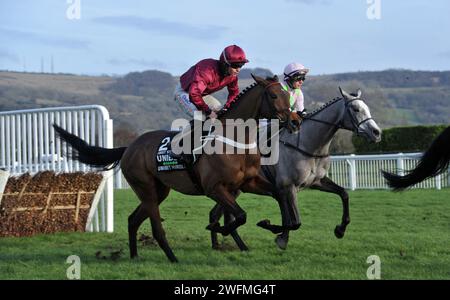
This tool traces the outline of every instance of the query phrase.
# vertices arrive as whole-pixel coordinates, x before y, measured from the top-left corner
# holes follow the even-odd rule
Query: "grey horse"
[[[260,170],[259,175],[263,180],[271,184],[262,186],[245,186],[241,191],[252,193],[271,196],[277,200],[280,208],[282,219],[282,225],[272,225],[269,220],[260,221],[257,225],[278,235],[275,240],[276,244],[282,249],[286,249],[288,243],[289,231],[298,229],[301,224],[300,216],[297,206],[297,193],[299,189],[310,188],[339,195],[342,201],[343,211],[341,224],[337,225],[334,232],[337,238],[343,238],[347,226],[350,222],[349,205],[349,197],[344,188],[336,184],[327,176],[327,172],[330,167],[330,159],[329,150],[331,142],[338,129],[350,130],[370,142],[380,142],[382,131],[371,116],[369,108],[361,97],[361,89],[354,94],[350,94],[339,88],[342,97],[336,98],[306,116],[298,133],[291,134],[284,130],[280,131],[279,142],[279,158],[278,163],[271,165],[263,165]],[[221,206],[217,205],[210,211],[210,223],[218,222],[224,212]],[[241,250],[249,250],[236,231],[230,233]],[[211,232],[212,248],[218,248],[217,233]],[[225,212],[225,223],[231,222],[234,217],[230,214]]]

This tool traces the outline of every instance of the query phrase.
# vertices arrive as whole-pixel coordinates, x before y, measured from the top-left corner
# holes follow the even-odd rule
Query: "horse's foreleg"
[[[328,177],[323,177],[319,183],[315,184],[310,187],[312,189],[316,189],[322,191],[336,194],[340,196],[342,201],[343,208],[343,212],[341,224],[336,226],[335,231],[335,235],[337,238],[341,238],[344,236],[347,225],[350,223],[349,204],[349,198],[348,194],[343,187],[340,186],[335,183]]]
[[[220,219],[223,214],[223,210],[221,206],[218,204],[216,204],[211,210],[209,214],[209,220],[210,224],[218,223]],[[218,239],[217,236],[217,232],[213,231],[211,231],[211,238],[212,248],[215,249],[219,249]]]
[[[291,185],[281,190],[278,194],[277,200],[279,204],[282,218],[282,225],[283,229],[282,233],[277,236],[275,240],[276,243],[280,249],[286,249],[287,247],[289,236],[289,230],[297,230],[301,225],[300,215],[299,214],[297,204],[297,191],[295,185]]]
[[[224,214],[224,218],[224,223],[227,224],[231,223],[235,219],[232,215],[228,213],[223,214],[225,213],[224,212],[222,208],[219,204],[216,204],[211,210],[209,216],[209,218],[210,224],[217,223],[218,223],[222,215]],[[236,229],[235,231],[231,232],[231,235],[239,248],[242,251],[248,251],[248,248],[239,235]],[[212,248],[215,249],[219,249],[219,245],[217,237],[217,232],[213,231],[211,231],[211,238]]]
[[[271,231],[272,233],[279,234],[276,238],[275,241],[279,248],[283,250],[287,248],[290,230],[297,230],[301,226],[301,222],[300,217],[297,206],[297,194],[295,186],[291,184],[291,186],[280,189],[277,193],[276,199],[279,205],[282,219],[282,226],[270,224],[269,220],[260,221],[257,225],[263,228]]]
[[[236,197],[236,193],[230,192],[225,186],[218,184],[212,191],[208,192],[207,196],[213,199],[223,208],[225,213],[231,213],[235,218],[232,222],[221,227],[218,222],[214,222],[208,225],[206,229],[213,231],[218,232],[224,235],[228,235],[246,222],[246,213],[235,201]]]
[[[239,235],[237,231],[238,230],[235,230],[231,232],[231,235],[234,240],[241,251],[248,251],[248,248]],[[225,224],[228,224],[234,221],[236,219],[230,213],[226,212],[224,215],[224,220]]]
[[[295,230],[299,228],[301,224],[297,206],[296,193],[296,189],[294,185],[292,185],[287,187],[281,188],[277,191],[276,199],[279,205],[282,218],[282,226],[270,224],[270,221],[266,219],[259,222],[257,225],[272,232],[276,234],[285,232],[287,230]]]

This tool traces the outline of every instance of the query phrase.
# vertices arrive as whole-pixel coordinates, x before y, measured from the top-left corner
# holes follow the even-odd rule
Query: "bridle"
[[[363,99],[359,98],[354,98],[345,102],[345,109],[348,113],[350,116],[350,120],[353,126],[352,131],[356,133],[360,137],[363,132],[360,127],[363,124],[373,119],[374,118],[370,117],[358,122],[358,121],[354,113],[350,108],[350,104],[355,101],[359,100],[363,101]],[[343,119],[342,119],[337,123],[333,123],[321,120],[315,119],[311,117],[306,116],[304,119],[313,121],[329,125],[335,127],[339,129],[343,129],[345,127],[341,124],[343,123]],[[331,105],[336,103],[340,101],[340,100],[344,100],[344,98],[340,98],[339,100],[331,104]]]
[[[354,101],[359,100],[364,101],[360,98],[354,98],[345,102],[345,110],[349,113],[351,122],[353,127],[352,130],[354,132],[360,137],[363,132],[360,127],[361,125],[370,120],[373,120],[373,118],[367,118],[359,122],[358,121],[354,113],[350,108],[350,104]],[[324,158],[329,157],[329,154],[321,155],[313,154],[299,148],[299,136],[298,134],[297,141],[297,145],[293,145],[287,142],[279,140],[281,143],[296,150],[305,155],[316,158]],[[343,122],[343,118],[337,123],[332,123],[327,121],[316,119],[306,116],[303,120],[309,120],[328,125],[334,127],[338,129],[344,129]],[[329,105],[330,106],[342,100],[345,100],[345,98],[340,98],[340,99]]]
[[[279,115],[279,113],[283,113],[290,112],[289,108],[287,108],[279,112],[277,110],[273,101],[266,101],[269,103],[270,107],[271,110],[274,111],[278,112],[277,115],[276,116],[280,123],[280,128],[286,127],[288,123],[289,118],[285,119],[287,120],[282,120],[282,119]],[[265,97],[269,97],[272,98],[271,93],[268,89],[272,86],[276,85],[280,85],[281,87],[281,83],[279,82],[272,82],[270,83],[264,87],[264,91]],[[261,110],[263,106],[262,104],[260,107],[260,116],[261,114]]]

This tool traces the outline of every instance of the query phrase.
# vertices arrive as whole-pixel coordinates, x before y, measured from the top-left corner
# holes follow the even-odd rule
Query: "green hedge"
[[[352,140],[355,148],[355,153],[360,154],[382,153],[415,152],[421,152],[427,149],[431,143],[448,125],[436,125],[432,126],[424,126],[402,127],[396,127],[383,130],[381,142],[377,144],[369,143],[364,138],[354,135]]]

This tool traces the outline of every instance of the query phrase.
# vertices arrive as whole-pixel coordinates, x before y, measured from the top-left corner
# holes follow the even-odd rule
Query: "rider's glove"
[[[301,111],[297,111],[297,113],[300,117],[304,118],[307,114],[306,109],[304,109],[300,112]]]

